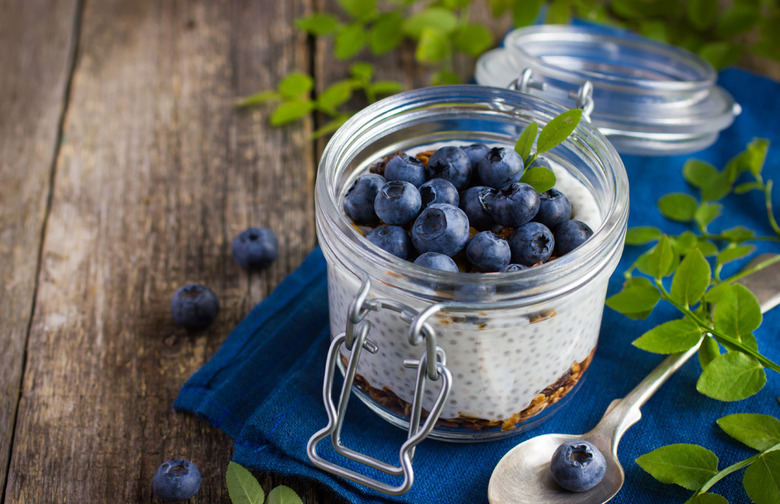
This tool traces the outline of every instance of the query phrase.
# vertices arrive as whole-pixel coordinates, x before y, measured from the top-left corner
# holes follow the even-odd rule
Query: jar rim
[[[609,206],[604,208],[601,223],[589,240],[573,251],[552,261],[520,272],[498,273],[459,273],[437,271],[400,259],[372,244],[354,227],[339,205],[340,195],[335,183],[339,170],[347,165],[360,150],[360,145],[403,122],[398,116],[430,113],[436,105],[450,110],[458,104],[483,104],[494,107],[493,115],[515,117],[519,109],[528,110],[531,105],[536,113],[535,120],[545,123],[565,110],[561,105],[512,90],[473,85],[452,85],[431,87],[397,94],[370,105],[347,120],[332,137],[326,146],[318,167],[315,195],[318,234],[327,258],[342,262],[357,275],[366,271],[385,276],[386,282],[413,293],[421,283],[459,286],[492,284],[498,291],[502,287],[513,287],[504,295],[494,295],[489,302],[471,301],[464,303],[489,309],[507,302],[515,304],[519,301],[530,304],[577,288],[606,266],[598,257],[619,255],[622,250],[628,212],[628,179],[622,161],[612,145],[597,129],[584,120],[564,143],[596,145],[609,193]],[[425,298],[433,302],[452,302],[449,298],[433,293]],[[335,241],[346,249],[346,253],[335,254],[329,250]],[[595,160],[596,150],[587,146]]]

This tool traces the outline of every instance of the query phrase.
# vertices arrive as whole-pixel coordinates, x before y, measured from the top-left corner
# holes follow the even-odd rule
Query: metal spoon
[[[621,488],[625,477],[617,455],[618,444],[624,432],[641,418],[640,408],[658,389],[699,347],[695,347],[683,353],[670,355],[632,390],[625,398],[612,401],[600,422],[589,432],[583,435],[549,434],[530,439],[516,446],[501,459],[492,473],[488,489],[488,496],[490,504],[603,504],[613,498]],[[559,445],[568,440],[586,440],[594,444],[604,455],[607,465],[604,479],[592,489],[581,493],[571,492],[561,489],[553,479],[549,467],[552,454]],[[756,273],[740,279],[740,283],[749,288],[758,298],[763,313],[780,303],[780,261]],[[751,267],[772,257],[777,254],[763,254],[752,261],[747,267]]]

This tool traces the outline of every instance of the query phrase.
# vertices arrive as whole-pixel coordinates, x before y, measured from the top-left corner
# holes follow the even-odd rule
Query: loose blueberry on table
[[[257,270],[266,268],[275,260],[278,255],[278,242],[276,236],[271,230],[264,228],[250,227],[235,237],[232,243],[232,254],[237,263],[245,269],[252,270]]]
[[[513,149],[476,144],[459,146],[445,146],[413,156],[400,151],[381,160],[355,179],[344,198],[343,210],[371,243],[396,256],[434,270],[470,272],[517,272],[549,261],[574,250],[594,233],[588,225],[572,218],[572,205],[566,195],[554,188],[539,193],[532,186],[520,181],[525,171],[523,158]],[[550,168],[549,160],[537,156],[529,167]]]
[[[580,440],[570,440],[561,444],[553,454],[550,464],[550,469],[554,480],[564,489],[574,492],[584,492],[596,486],[603,478],[606,471],[606,460],[598,448],[588,441]]]
[[[153,477],[152,484],[153,490],[156,496],[165,502],[179,502],[187,500],[196,495],[201,486],[201,475],[196,465],[188,460],[179,458],[173,458],[161,464]]]
[[[171,300],[171,310],[174,320],[181,326],[191,329],[199,329],[204,328],[209,325],[216,319],[219,309],[218,299],[215,293],[206,287],[202,285],[194,283],[179,288],[174,294]]]

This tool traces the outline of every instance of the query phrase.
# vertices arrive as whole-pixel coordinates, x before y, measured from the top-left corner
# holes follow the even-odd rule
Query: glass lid
[[[717,73],[706,61],[681,48],[653,41],[622,31],[594,26],[544,25],[514,30],[506,36],[503,47],[486,52],[477,61],[475,79],[478,84],[497,87],[514,87],[521,91],[570,107],[582,107],[592,122],[623,154],[668,155],[694,152],[707,147],[715,141],[720,131],[729,126],[741,109],[728,92],[715,84]]]

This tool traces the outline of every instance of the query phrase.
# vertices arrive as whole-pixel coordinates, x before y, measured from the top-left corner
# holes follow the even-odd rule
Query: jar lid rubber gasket
[[[581,88],[585,82],[591,82],[593,105],[590,120],[615,146],[621,154],[668,155],[688,153],[703,149],[714,143],[720,131],[728,127],[741,110],[730,94],[715,83],[717,74],[707,62],[684,49],[643,38],[629,32],[596,26],[542,25],[514,30],[506,36],[503,47],[486,52],[476,61],[475,80],[480,85],[506,87],[524,77],[521,91],[570,107],[580,106]]]

